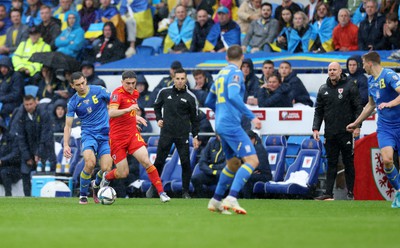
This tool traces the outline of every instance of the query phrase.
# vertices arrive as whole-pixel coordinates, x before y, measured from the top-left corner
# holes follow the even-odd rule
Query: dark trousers
[[[182,171],[182,192],[188,192],[190,183],[191,173],[189,147],[188,137],[184,138],[177,138],[166,136],[161,135],[159,141],[157,149],[157,154],[156,159],[154,163],[157,169],[159,174],[161,175],[165,162],[173,143],[174,143],[176,147],[181,161]]]
[[[6,166],[4,167],[0,167],[0,175],[1,183],[3,184],[5,192],[5,196],[12,196],[12,184],[18,182],[19,179],[21,178],[20,173],[18,168],[11,166]]]
[[[204,190],[203,185],[211,186],[213,185],[217,185],[219,177],[220,176],[214,175],[206,175],[205,173],[201,172],[192,176],[191,181],[192,183],[197,197],[202,198],[207,196],[205,191]]]
[[[254,186],[255,183],[259,181],[266,182],[271,180],[271,178],[268,178],[267,175],[263,174],[257,174],[253,173],[249,178],[247,182],[243,187],[242,190],[242,194],[243,198],[250,199],[254,198],[253,190]]]
[[[333,189],[337,173],[337,166],[340,153],[342,154],[342,159],[345,166],[345,175],[347,190],[353,192],[354,183],[355,177],[354,165],[353,146],[353,137],[351,133],[341,133],[328,138],[326,135],[326,142],[325,146],[327,154],[328,166],[327,173],[326,190],[326,194],[333,195]]]

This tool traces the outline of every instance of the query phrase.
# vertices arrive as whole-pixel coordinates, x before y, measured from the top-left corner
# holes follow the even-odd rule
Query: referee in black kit
[[[160,138],[157,149],[157,156],[154,164],[161,175],[166,159],[173,143],[175,144],[181,161],[182,171],[182,198],[188,199],[191,198],[189,194],[189,186],[191,177],[191,173],[189,147],[189,133],[191,132],[193,136],[193,145],[196,150],[199,146],[198,135],[200,125],[198,115],[198,102],[194,94],[188,89],[187,82],[187,75],[183,67],[175,70],[173,79],[174,83],[172,86],[163,88],[158,94],[154,104],[154,109],[156,116],[157,123],[160,128]],[[146,197],[152,197],[154,190],[152,186],[146,193]]]

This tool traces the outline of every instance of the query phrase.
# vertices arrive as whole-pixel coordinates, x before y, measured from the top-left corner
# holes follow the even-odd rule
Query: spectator
[[[358,86],[358,90],[360,94],[361,105],[364,106],[368,103],[368,78],[365,76],[363,66],[362,60],[361,56],[357,55],[354,55],[347,59],[347,61],[346,66],[349,73],[349,75],[347,78],[348,81],[353,83],[357,85]]]
[[[5,192],[5,196],[12,196],[12,184],[17,182],[20,178],[19,165],[20,167],[20,158],[17,137],[11,134],[8,130],[4,120],[0,118],[0,180],[4,187]]]
[[[88,86],[89,85],[99,85],[105,87],[103,88],[107,88],[105,82],[96,75],[94,65],[92,62],[86,60],[81,63],[81,71],[85,78],[86,78]]]
[[[287,8],[291,10],[291,13],[295,13],[299,11],[301,11],[301,9],[299,5],[295,3],[291,0],[282,0],[282,4],[276,8],[275,13],[275,19],[279,19],[279,18],[281,15],[282,9],[286,7]]]
[[[162,30],[160,30],[162,32],[159,32],[159,22],[160,24],[165,18],[165,20],[169,20],[168,17],[168,4],[167,0],[160,0],[159,3],[155,3],[155,1],[153,1],[154,12],[153,19],[153,28],[156,33],[156,35],[163,36],[163,32],[166,32],[167,28],[166,27]]]
[[[19,10],[21,14],[22,17],[23,9],[23,0],[12,0],[11,3],[11,9]]]
[[[279,25],[277,20],[271,17],[272,10],[272,6],[269,2],[264,2],[261,7],[261,18],[252,22],[251,23],[245,37],[243,41],[242,48],[243,52],[246,52],[249,48],[251,53],[262,51],[270,52],[270,47],[268,44],[273,42],[273,40],[277,37],[278,33],[278,27]]]
[[[385,17],[378,15],[377,2],[374,0],[367,0],[365,7],[367,16],[360,24],[358,32],[358,49],[363,51],[380,50],[384,50],[385,40],[383,34],[383,26],[385,22]]]
[[[219,2],[216,0],[195,0],[193,1],[194,3],[195,9],[198,11],[202,9],[205,10],[210,17],[213,16],[214,12],[213,6],[214,6]]]
[[[311,99],[307,90],[301,80],[297,77],[296,73],[292,70],[291,65],[288,61],[284,61],[280,64],[279,69],[279,74],[281,75],[283,84],[287,83],[288,85],[289,83],[291,91],[290,96],[290,98],[294,106],[300,106],[304,105],[312,107],[313,103]]]
[[[3,105],[0,109],[0,114],[3,120],[8,120],[14,109],[18,107],[21,103],[23,89],[24,85],[23,78],[20,73],[14,72],[10,57],[4,56],[0,58],[0,103]]]
[[[279,32],[281,32],[285,29],[289,29],[292,27],[293,19],[293,14],[289,8],[285,7],[283,8],[282,9],[281,14],[278,19],[279,23]]]
[[[229,9],[224,6],[220,6],[217,10],[218,18],[220,23],[216,23],[211,29],[210,32],[207,36],[205,45],[202,51],[209,52],[225,52],[230,46],[235,45],[240,45],[240,38],[241,34],[240,32],[240,28],[237,23],[232,20],[229,15]]]
[[[21,23],[21,11],[12,9],[10,13],[11,20],[13,25],[7,29],[5,43],[5,45],[0,47],[0,54],[9,55],[13,54],[17,48],[21,41],[25,41],[28,37],[28,26]]]
[[[208,197],[204,191],[203,185],[212,186],[218,183],[219,176],[226,165],[226,161],[224,152],[222,151],[222,147],[220,137],[216,134],[216,138],[208,142],[204,149],[202,151],[197,166],[199,166],[200,172],[192,176],[191,181],[195,191],[195,195],[199,198]]]
[[[213,83],[209,84],[208,79],[206,75],[205,71],[199,69],[193,71],[193,76],[195,80],[195,85],[193,89],[191,89],[191,90],[196,97],[199,103],[200,108],[201,107],[204,107],[204,104],[208,94],[209,90],[208,84],[209,85],[211,85]]]
[[[139,93],[138,103],[139,107],[145,109],[143,108],[149,107],[153,104],[151,102],[150,104],[151,96],[152,91],[149,91],[149,85],[144,75],[138,75],[137,78],[136,88]]]
[[[102,22],[104,23],[111,22],[114,24],[116,32],[116,37],[118,38],[120,42],[124,43],[125,41],[125,24],[121,17],[120,13],[116,7],[112,5],[111,4],[111,0],[100,0],[101,4],[101,6],[98,11],[97,22]]]
[[[264,85],[268,82],[268,78],[274,74],[275,70],[274,66],[274,62],[270,60],[265,60],[263,63],[262,70],[262,74],[263,74],[261,78],[262,84],[263,85]]]
[[[350,11],[344,8],[339,11],[338,15],[338,19],[339,23],[333,30],[333,46],[336,51],[353,51],[358,50],[358,27],[350,21]]]
[[[331,15],[335,17],[337,16],[340,9],[348,7],[347,6],[349,1],[347,0],[328,0],[327,2],[329,5],[330,12],[333,14]]]
[[[268,79],[268,83],[262,85],[258,91],[257,95],[258,103],[258,107],[294,107],[290,98],[290,87],[287,83],[282,85],[282,80],[280,75],[277,73],[272,75]]]
[[[247,134],[250,138],[250,139],[254,146],[259,161],[259,165],[253,172],[250,177],[247,181],[242,190],[243,198],[248,198],[246,199],[254,198],[253,191],[254,184],[258,181],[265,182],[272,180],[272,175],[271,170],[269,164],[267,151],[263,145],[261,140],[258,134],[251,130],[247,130]]]
[[[311,22],[314,22],[314,18],[317,5],[320,1],[321,0],[309,0],[309,4],[304,8],[304,12],[305,12],[308,18]]]
[[[167,17],[171,20],[171,24],[176,17],[176,8],[180,5],[185,7],[187,11],[187,16],[189,16],[193,19],[196,19],[196,9],[193,8],[193,1],[191,0],[178,0],[176,5],[173,7],[169,13],[169,17]]]
[[[386,22],[383,27],[383,33],[385,41],[385,47],[384,49],[388,50],[392,50],[399,49],[400,47],[400,27],[398,24],[399,22],[397,13],[390,13],[386,15]]]
[[[79,55],[83,47],[85,41],[84,36],[84,30],[80,26],[80,18],[77,12],[73,11],[68,11],[70,12],[65,13],[65,16],[67,24],[67,28],[56,38],[55,43],[56,48],[57,46],[57,51],[72,57],[76,59]]]
[[[242,3],[240,2],[238,3],[237,1],[233,0],[216,0],[214,7],[220,6],[219,7],[223,6],[227,8],[229,12],[229,18],[235,21],[239,20],[238,19],[238,6]],[[220,22],[218,13],[216,12],[218,11],[214,11],[212,18],[214,21],[214,23],[216,23]]]
[[[314,29],[317,33],[316,38],[310,50],[316,53],[320,53],[329,52],[334,50],[332,39],[332,34],[333,30],[337,24],[335,17],[331,15],[328,4],[321,2],[317,4],[317,11],[314,18],[315,20],[313,24]]]
[[[58,5],[53,12],[53,16],[61,21],[61,30],[65,30],[68,26],[66,14],[70,11],[76,11],[76,7],[73,2],[73,0],[60,0]],[[80,23],[79,21],[78,24]]]
[[[58,80],[52,68],[45,66],[43,66],[41,70],[41,78],[39,81],[38,85],[39,87],[37,97],[40,100],[46,98],[51,99],[53,102],[61,96],[55,92],[62,91],[66,91],[67,89],[67,85],[65,85],[65,83]]]
[[[359,26],[360,22],[364,20],[366,17],[367,16],[365,7],[366,7],[367,0],[362,0],[362,1],[352,14],[352,23],[358,26]]]
[[[108,63],[122,59],[126,56],[124,55],[125,47],[123,43],[118,39],[115,26],[112,22],[105,22],[103,29],[103,35],[93,42],[94,46],[93,51],[94,60],[98,63],[103,64]],[[110,0],[103,0],[108,1]]]
[[[40,52],[50,52],[51,50],[50,46],[44,42],[41,36],[39,29],[36,27],[31,27],[29,30],[29,38],[25,41],[21,42],[17,48],[12,59],[14,70],[20,72],[27,77],[33,77],[30,79],[32,84],[37,84],[38,78],[40,77],[39,73],[42,67],[42,64],[35,62],[30,62],[29,59],[33,53]]]
[[[1,4],[0,5],[0,45],[4,45],[6,36],[6,32],[8,28],[12,26],[13,24],[7,12],[5,5]]]
[[[161,175],[166,159],[173,143],[175,144],[181,161],[182,171],[182,198],[186,199],[190,198],[189,191],[189,187],[191,175],[191,171],[189,153],[189,132],[191,132],[193,137],[193,146],[195,150],[199,147],[198,138],[199,126],[198,107],[197,98],[188,90],[187,84],[187,75],[183,68],[176,70],[174,76],[174,84],[172,87],[164,88],[160,91],[154,104],[154,109],[156,116],[157,123],[160,128],[160,138],[157,149],[157,155],[154,164]],[[152,186],[149,191],[149,195],[153,191],[154,187]]]
[[[122,18],[125,23],[126,27],[127,35],[127,39],[129,43],[129,46],[125,53],[126,57],[128,58],[132,56],[136,53],[135,45],[137,37],[141,39],[152,37],[154,33],[153,22],[150,9],[149,4],[147,0],[137,0],[133,1],[121,1],[119,9]]]
[[[42,4],[41,0],[27,0],[28,7],[26,11],[23,13],[22,18],[22,23],[27,25],[30,27],[39,25],[42,22],[40,14],[40,9],[43,4]]]
[[[237,22],[240,27],[241,32],[245,34],[247,34],[248,30],[249,27],[252,22],[257,20],[261,18],[261,0],[245,0],[240,6],[238,12],[238,18]],[[271,11],[270,16],[272,12],[272,5],[271,7]]]
[[[395,13],[397,14],[399,10],[399,2],[395,0],[382,0],[380,3],[380,11],[381,15],[385,16],[390,13]]]
[[[162,78],[160,82],[158,84],[153,90],[150,96],[150,105],[147,107],[152,107],[157,96],[160,90],[163,88],[172,86],[174,82],[173,79],[174,75],[176,70],[182,68],[182,64],[178,61],[173,61],[171,64],[169,72],[169,76]]]
[[[354,173],[353,148],[353,137],[352,133],[346,131],[346,126],[356,120],[362,111],[362,106],[360,100],[360,96],[356,85],[352,83],[348,82],[346,75],[342,71],[339,63],[333,62],[329,64],[328,71],[329,76],[325,84],[321,86],[318,92],[313,124],[312,128],[313,132],[313,136],[315,140],[320,141],[319,131],[324,120],[325,126],[325,130],[324,134],[325,140],[325,146],[327,154],[328,166],[326,180],[326,190],[322,196],[315,198],[317,200],[333,200],[333,189],[337,173],[337,169],[339,154],[342,154],[343,163],[345,164],[345,174],[348,193],[347,194],[348,199],[354,199],[353,191],[355,172]],[[354,134],[356,138],[360,131],[358,127]]]
[[[23,187],[25,196],[30,196],[31,192],[31,176],[30,178],[31,171],[35,170],[37,162],[41,161],[44,165],[46,160],[49,160],[52,165],[53,170],[55,167],[56,159],[54,149],[54,138],[51,126],[51,120],[49,115],[44,108],[39,107],[34,97],[29,95],[23,97],[23,103],[22,110],[18,111],[18,117],[16,117],[18,121],[18,129],[19,149],[21,153],[21,170],[23,182]]]
[[[260,83],[261,84],[262,84],[261,80],[255,74],[253,61],[248,58],[243,60],[241,67],[241,71],[243,72],[245,89],[244,98],[243,97],[244,102],[250,105],[255,105],[259,104],[257,102],[256,95],[258,91]]]
[[[207,12],[203,9],[199,9],[197,12],[197,20],[195,23],[195,27],[194,27],[192,39],[190,48],[190,52],[200,52],[203,50],[205,43],[207,35],[210,31],[211,28],[214,24],[213,20],[208,16]]]
[[[52,120],[52,129],[53,133],[63,133],[64,131],[65,123],[65,119],[67,111],[67,102],[63,99],[57,99],[51,107],[51,112],[50,116]],[[63,136],[55,136],[55,141],[61,143],[62,137]]]
[[[186,52],[189,50],[195,24],[194,20],[189,16],[187,16],[186,8],[179,4],[176,8],[176,17],[174,21],[170,25],[168,29],[168,33],[164,41],[164,53],[181,53]]]
[[[61,31],[61,22],[58,18],[52,17],[51,11],[50,7],[46,5],[42,5],[40,8],[40,14],[42,21],[39,25],[38,28],[39,29],[44,42],[45,42],[51,46],[52,50],[56,50],[55,41],[58,35],[60,35]]]
[[[137,123],[137,126],[138,130],[141,134],[145,133],[149,133],[148,134],[153,132],[152,126],[149,124],[146,126],[141,123]],[[148,123],[149,123],[146,117],[146,113],[144,109],[145,108],[139,107],[139,110],[137,110],[136,114],[141,117]],[[148,141],[149,137],[147,134],[146,136],[142,136],[142,137],[146,143]]]
[[[304,12],[299,11],[294,14],[293,24],[293,28],[289,29],[282,29],[281,33],[273,44],[270,45],[273,51],[281,52],[286,51],[293,53],[308,52],[312,46],[316,37],[317,33],[313,26],[308,24],[308,19]]]
[[[78,11],[80,18],[80,24],[83,30],[86,32],[91,24],[96,23],[96,21],[98,13],[98,2],[94,0],[83,0],[82,3],[82,8]]]

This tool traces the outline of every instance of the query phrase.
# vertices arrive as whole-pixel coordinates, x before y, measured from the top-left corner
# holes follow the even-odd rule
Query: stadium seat
[[[315,187],[318,181],[318,172],[320,167],[321,161],[321,143],[313,139],[305,139],[302,143],[300,151],[294,163],[289,167],[283,182],[266,182],[264,189],[265,193],[276,194],[303,195],[309,194],[311,189]],[[261,184],[257,184],[257,188],[259,188]]]
[[[163,38],[159,37],[150,37],[145,39],[144,39],[141,45],[137,46],[136,49],[137,49],[143,46],[152,47],[156,55],[157,54],[161,54],[162,52],[162,50]]]
[[[161,177],[161,179],[164,185],[164,190],[168,192],[169,191],[171,191],[175,193],[183,191],[182,190],[182,171],[181,162],[179,158],[178,152],[179,151],[175,150],[170,161],[165,164]],[[193,192],[194,190],[193,186],[192,186],[188,188],[190,192]],[[194,148],[190,146],[190,154],[193,152]]]
[[[28,95],[32,95],[34,97],[38,96],[37,95],[37,94],[39,87],[35,85],[26,85],[25,87],[24,85],[24,90],[25,96]]]
[[[265,145],[268,155],[268,159],[271,170],[273,177],[273,181],[282,181],[284,177],[285,169],[286,145],[287,147],[285,136],[280,135],[278,136],[271,135],[266,137]]]
[[[295,160],[300,149],[302,143],[304,139],[307,139],[311,136],[303,136],[293,135],[288,137],[287,142],[286,162],[286,164],[287,166],[293,163]]]
[[[158,145],[158,144],[160,137],[158,136],[150,136],[147,142],[148,147],[157,147]]]
[[[151,56],[155,55],[155,51],[153,47],[149,46],[146,46],[140,45],[136,47],[136,54],[138,55],[142,55]]]

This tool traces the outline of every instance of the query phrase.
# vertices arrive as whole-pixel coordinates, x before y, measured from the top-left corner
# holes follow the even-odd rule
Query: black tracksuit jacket
[[[342,74],[340,80],[337,85],[333,85],[328,77],[326,84],[321,86],[318,92],[315,110],[312,130],[320,130],[323,119],[325,122],[325,136],[332,136],[341,133],[346,133],[346,126],[354,121],[359,116],[362,111],[363,107],[361,103],[359,92],[356,84],[348,82],[346,74]]]
[[[161,129],[161,135],[177,138],[186,138],[191,130],[193,137],[198,135],[200,125],[198,111],[198,103],[194,94],[186,86],[186,90],[178,91],[174,85],[169,87],[164,88],[160,91],[154,104],[154,108],[157,122],[162,119],[165,125]],[[162,108],[164,109],[162,113]]]

